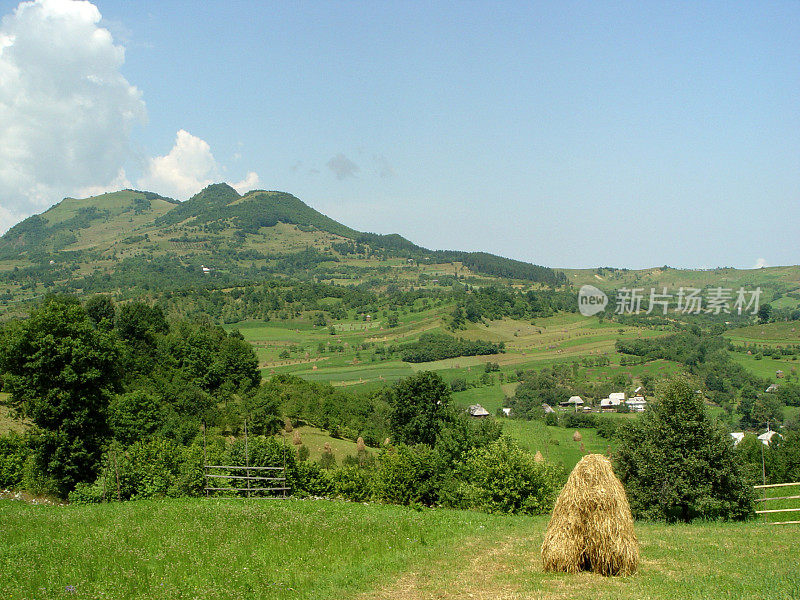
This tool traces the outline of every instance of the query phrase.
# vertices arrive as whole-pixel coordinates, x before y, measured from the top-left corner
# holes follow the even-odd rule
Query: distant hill
[[[322,214],[286,192],[256,190],[240,196],[229,184],[212,184],[187,201],[179,202],[148,191],[126,190],[83,199],[66,198],[40,215],[32,216],[10,229],[0,240],[0,302],[17,301],[51,291],[86,292],[132,289],[136,287],[170,289],[213,281],[216,287],[283,275],[352,284],[381,281],[387,285],[423,281],[434,284],[447,277],[479,277],[478,285],[497,278],[523,282],[529,285],[563,286],[567,281],[564,274],[552,269],[485,253],[425,249],[397,234],[382,235],[355,230]]]

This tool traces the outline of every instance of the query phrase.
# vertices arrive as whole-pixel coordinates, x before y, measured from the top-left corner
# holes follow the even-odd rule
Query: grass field
[[[776,382],[783,381],[776,376],[777,370],[782,370],[786,374],[791,373],[793,368],[796,372],[800,367],[800,361],[784,360],[780,360],[769,357],[764,357],[758,360],[755,356],[745,354],[738,352],[731,352],[730,354],[734,362],[739,364],[749,371],[758,376]]]
[[[783,599],[800,597],[797,527],[754,523],[676,525],[638,523],[636,529],[641,545],[640,572],[631,577],[610,578],[589,574],[549,574],[542,571],[539,550],[548,517],[501,516],[439,509],[412,510],[401,507],[291,499],[274,501],[216,501],[194,500],[146,501],[90,506],[45,507],[4,500],[0,504],[0,597],[13,600],[78,598],[151,599],[195,598],[214,599],[457,599],[562,599],[566,598],[631,599]]]
[[[733,329],[726,332],[724,336],[737,343],[747,342],[764,343],[800,343],[800,324],[791,320],[790,322],[778,322]]]
[[[357,446],[355,442],[349,440],[334,438],[330,437],[328,433],[321,429],[309,426],[301,426],[293,429],[300,432],[301,440],[309,449],[309,458],[312,460],[318,460],[322,455],[325,443],[329,443],[333,454],[338,464],[347,456],[357,456]],[[294,433],[290,433],[286,435],[287,445],[295,451],[297,449],[292,442]],[[368,453],[375,450],[367,448]]]
[[[533,453],[540,451],[547,461],[562,466],[568,473],[585,453],[591,453],[606,454],[609,448],[613,451],[615,447],[613,441],[600,437],[595,429],[578,429],[582,437],[581,442],[574,442],[573,437],[576,430],[560,427],[548,426],[540,421],[526,421],[514,419],[503,419],[503,431],[514,439],[519,445]],[[582,442],[585,451],[580,450]]]

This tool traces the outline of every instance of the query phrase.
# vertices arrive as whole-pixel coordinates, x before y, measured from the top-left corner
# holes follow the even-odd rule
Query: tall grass
[[[479,513],[437,510],[416,511],[392,506],[377,507],[351,503],[310,500],[212,501],[197,500],[145,501],[88,506],[38,507],[0,500],[0,598],[197,598],[212,599],[251,598],[338,598],[355,593],[405,567],[412,558],[438,554],[463,537],[477,531],[503,531],[508,523]]]

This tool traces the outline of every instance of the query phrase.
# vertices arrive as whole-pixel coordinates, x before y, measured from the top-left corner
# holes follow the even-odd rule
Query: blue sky
[[[101,18],[64,0],[46,0],[19,13],[16,2],[0,1],[6,43],[0,42],[0,105],[14,106],[15,122],[28,123],[27,137],[61,139],[74,163],[67,169],[59,154],[34,146],[1,158],[20,163],[11,175],[0,170],[0,207],[8,224],[68,195],[128,185],[184,198],[196,187],[216,179],[247,187],[288,191],[319,210],[355,228],[382,233],[397,232],[425,247],[486,251],[553,267],[707,267],[797,264],[800,260],[800,3],[502,2],[417,3],[413,2],[95,2]],[[61,86],[49,96],[57,108],[47,114],[2,91],[4,61],[12,65],[52,65]],[[26,39],[61,46],[49,57],[24,48]],[[92,26],[111,33],[89,49],[82,47]],[[48,77],[30,77],[20,84],[32,98]],[[12,151],[23,136],[0,139]],[[87,78],[97,82],[95,93],[80,87]],[[79,168],[97,159],[96,174]],[[71,120],[65,135],[65,114],[85,115]],[[86,93],[98,95],[86,109]],[[63,96],[75,102],[64,109]]]

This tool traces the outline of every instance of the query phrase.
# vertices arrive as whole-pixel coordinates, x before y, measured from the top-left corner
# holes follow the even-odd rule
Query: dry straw
[[[297,446],[302,445],[302,441],[300,433],[298,430],[294,430],[293,441],[293,445]]]
[[[580,432],[576,430],[573,435],[573,441],[577,442],[581,442],[582,440],[582,436]]]
[[[624,489],[614,474],[609,460],[600,454],[591,454],[583,457],[573,470],[557,500],[541,548],[544,571],[571,572],[591,571],[604,575],[631,575],[636,571],[639,559],[638,542],[635,535],[632,516]]]
[[[365,451],[366,449],[365,443],[362,436],[361,438],[360,435],[357,439],[356,444],[357,446],[356,451],[360,453]]]
[[[291,433],[293,430],[293,426],[290,418],[285,416],[284,421],[284,429],[287,433]]]
[[[545,461],[544,457],[543,456],[540,451],[537,450],[537,451],[534,457],[534,461],[538,463],[541,463]]]

